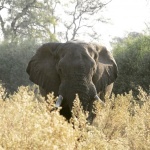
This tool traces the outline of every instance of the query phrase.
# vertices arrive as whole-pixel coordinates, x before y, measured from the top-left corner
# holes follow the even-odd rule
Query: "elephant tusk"
[[[94,98],[96,100],[101,100],[97,94]]]
[[[61,96],[60,94],[56,102],[55,107],[60,107],[61,104],[63,100],[62,94]]]
[[[98,95],[97,94],[94,98],[94,99],[100,101],[104,106],[104,102],[100,99]]]

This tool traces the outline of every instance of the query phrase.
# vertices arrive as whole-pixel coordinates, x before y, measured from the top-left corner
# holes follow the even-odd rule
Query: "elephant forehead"
[[[82,54],[80,53],[86,52],[86,47],[85,47],[82,45],[76,44],[71,45],[68,49],[68,52],[75,55]]]
[[[91,57],[88,51],[89,50],[83,49],[85,50],[80,50],[76,49],[78,50],[70,50],[67,52],[65,57],[69,59],[69,60],[73,60],[76,61],[74,60],[78,61],[80,60],[83,61],[89,61],[90,62],[91,61]]]
[[[60,59],[64,58],[64,62],[66,62],[66,60],[71,63],[72,61],[73,60],[74,60],[73,62],[76,64],[78,64],[75,60],[79,61],[80,60],[85,62],[86,63],[88,64],[86,65],[90,64],[90,66],[93,66],[95,65],[95,59],[96,53],[93,49],[92,45],[85,43],[69,43],[65,44],[62,48],[62,50],[59,50],[59,57]],[[92,65],[91,64],[92,62]]]
[[[65,45],[60,49],[59,50],[57,53],[60,57],[68,56],[72,58],[76,58],[81,57],[79,56],[83,53],[87,53],[87,51],[85,47],[81,45],[74,43],[68,43]]]
[[[82,67],[87,67],[85,68],[89,70],[90,68],[95,66],[95,62],[92,57],[90,57],[88,53],[86,53],[80,52],[82,53],[71,52],[71,53],[65,56],[63,60],[64,60],[64,63],[67,59],[68,64],[67,64],[68,66],[72,65],[72,67],[77,67],[75,68],[80,70]]]

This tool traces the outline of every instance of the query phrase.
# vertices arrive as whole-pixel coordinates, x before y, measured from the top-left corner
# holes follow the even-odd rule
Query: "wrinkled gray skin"
[[[31,81],[40,86],[40,90],[42,95],[46,97],[48,93],[53,91],[55,96],[59,96],[59,97],[56,103],[56,107],[62,106],[60,113],[69,120],[71,116],[71,111],[76,92],[78,94],[82,104],[85,111],[89,111],[89,116],[88,118],[89,122],[92,122],[95,116],[92,112],[93,106],[93,102],[98,99],[103,101],[105,101],[104,97],[105,95],[110,96],[113,87],[113,83],[117,77],[117,66],[115,61],[112,55],[106,48],[94,43],[74,42],[69,42],[65,43],[48,43],[43,45],[38,49],[36,53],[31,59],[29,63],[27,68],[27,72],[29,75]]]

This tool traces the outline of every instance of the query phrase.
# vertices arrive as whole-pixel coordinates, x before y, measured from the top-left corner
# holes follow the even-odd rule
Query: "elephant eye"
[[[94,65],[93,70],[94,74],[95,73],[97,69]]]

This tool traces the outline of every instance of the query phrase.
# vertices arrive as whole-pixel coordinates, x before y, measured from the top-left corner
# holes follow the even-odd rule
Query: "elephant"
[[[96,43],[88,43],[80,41],[68,41],[70,42],[62,43],[57,42],[47,43],[43,44],[37,51],[35,55],[31,59],[28,65],[26,70],[29,75],[29,79],[34,83],[38,85],[40,90],[41,95],[45,97],[48,93],[53,92],[55,96],[59,96],[56,102],[56,107],[62,107],[60,114],[64,116],[68,121],[72,116],[71,112],[76,93],[78,94],[84,111],[88,111],[89,115],[87,119],[91,123],[95,117],[95,115],[92,111],[94,107],[93,105],[94,101],[99,101],[104,104],[105,100],[105,95],[110,96],[112,92],[113,84],[117,77],[117,71],[118,73],[117,65],[110,51],[107,50],[106,47],[100,45]]]

